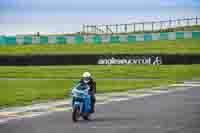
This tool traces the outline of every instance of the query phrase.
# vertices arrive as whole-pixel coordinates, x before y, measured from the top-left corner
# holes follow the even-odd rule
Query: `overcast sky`
[[[13,34],[31,32],[36,32],[38,31],[47,33],[48,32],[74,32],[79,31],[82,24],[96,24],[119,23],[126,23],[139,21],[162,20],[173,18],[178,18],[200,16],[200,0],[0,0],[0,33]]]

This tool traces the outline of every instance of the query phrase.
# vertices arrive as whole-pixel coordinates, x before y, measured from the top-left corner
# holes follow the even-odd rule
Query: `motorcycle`
[[[89,89],[90,89],[88,85],[84,84],[80,84],[79,82],[79,84],[75,86],[72,90],[72,118],[73,122],[77,122],[81,116],[84,120],[89,120],[89,118],[92,113],[91,96],[89,94]]]

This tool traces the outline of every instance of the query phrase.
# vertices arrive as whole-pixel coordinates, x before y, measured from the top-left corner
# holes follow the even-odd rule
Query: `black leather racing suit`
[[[90,77],[90,81],[86,84],[89,85],[90,88],[89,93],[91,96],[92,108],[92,112],[94,112],[95,104],[96,100],[95,96],[96,92],[96,82],[91,78]],[[86,83],[84,82],[82,78],[79,82],[79,83],[84,84]]]

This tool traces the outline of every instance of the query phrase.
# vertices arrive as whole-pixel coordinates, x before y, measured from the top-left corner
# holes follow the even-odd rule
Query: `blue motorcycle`
[[[91,111],[92,113],[91,97],[89,94],[89,86],[85,84],[80,84],[79,82],[79,84],[75,86],[72,90],[72,120],[75,122],[77,122],[81,116],[84,120],[89,120],[90,115],[92,114]]]

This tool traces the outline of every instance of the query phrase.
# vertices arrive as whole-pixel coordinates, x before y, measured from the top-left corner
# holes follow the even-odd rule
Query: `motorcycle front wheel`
[[[72,118],[73,122],[77,122],[80,116],[80,111],[78,107],[75,107],[73,110],[72,114]]]

